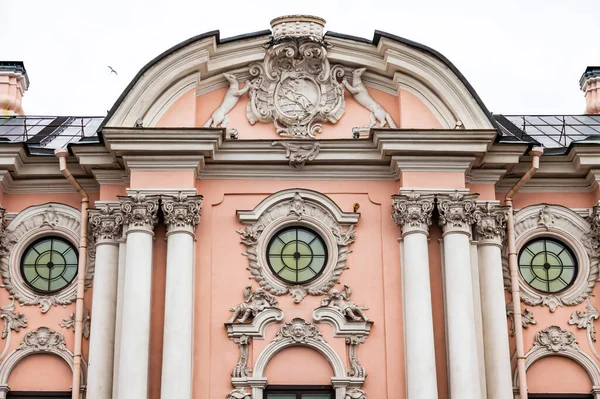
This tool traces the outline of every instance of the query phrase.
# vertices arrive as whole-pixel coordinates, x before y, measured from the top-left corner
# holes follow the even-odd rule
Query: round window
[[[58,291],[69,285],[73,280],[77,274],[78,264],[78,254],[76,248],[69,242],[61,238],[55,237],[45,237],[30,244],[25,251],[21,261],[21,269],[22,275],[26,283],[35,291],[46,294]]]
[[[284,281],[292,284],[305,283],[311,281],[320,275],[323,271],[327,262],[327,249],[324,241],[316,232],[304,227],[290,227],[277,232],[271,239],[268,244],[267,251],[267,258],[269,266],[274,274]]]
[[[550,293],[557,293],[566,289],[572,285],[576,278],[577,274],[577,261],[571,249],[559,241],[548,238],[537,238],[527,243],[521,250],[519,254],[519,267],[520,273],[524,280],[533,288],[539,291]]]

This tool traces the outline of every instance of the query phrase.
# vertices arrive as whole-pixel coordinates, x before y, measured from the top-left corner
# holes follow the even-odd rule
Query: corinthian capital
[[[177,196],[162,196],[161,199],[164,218],[168,231],[172,231],[176,229],[181,229],[193,232],[195,228],[200,221],[202,196],[188,196],[180,192]]]
[[[124,223],[128,225],[128,231],[132,231],[132,228],[139,228],[153,231],[158,221],[157,213],[159,196],[148,196],[138,193],[128,196],[119,196],[121,212],[122,211]]]
[[[123,222],[123,216],[118,203],[112,204],[106,203],[96,209],[90,209],[89,213],[90,223],[96,243],[111,242],[115,242],[121,237]]]
[[[434,197],[430,195],[423,195],[412,192],[405,195],[392,195],[393,207],[392,218],[397,225],[402,229],[402,233],[405,234],[416,231],[428,234],[428,228],[431,224],[431,219],[433,208]]]
[[[495,206],[486,201],[485,205],[479,205],[473,214],[475,225],[476,238],[481,241],[492,241],[497,244],[501,244],[506,234],[507,207]]]
[[[445,233],[450,232],[461,232],[471,234],[470,226],[474,223],[474,218],[473,214],[476,208],[476,199],[479,194],[462,194],[457,191],[448,195],[437,195],[439,216],[439,223]]]

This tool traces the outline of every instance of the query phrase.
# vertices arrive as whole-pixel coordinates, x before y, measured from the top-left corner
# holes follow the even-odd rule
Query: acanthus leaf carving
[[[326,341],[322,335],[317,325],[307,322],[303,319],[299,318],[294,318],[291,322],[283,324],[280,328],[272,342],[277,342],[284,339],[288,339],[296,343],[307,343],[307,341],[312,340],[319,341],[325,343]]]
[[[354,98],[359,104],[370,112],[369,118],[370,118],[369,128],[376,127],[382,128],[387,125],[391,128],[397,128],[392,118],[382,105],[377,102],[372,98],[362,80],[362,75],[366,72],[366,68],[357,68],[352,73],[352,83],[350,84],[346,78],[341,81],[348,91],[352,94]]]
[[[242,388],[238,388],[231,391],[227,394],[226,399],[252,399],[252,395],[244,389]]]
[[[11,298],[11,303],[0,308],[0,318],[2,318],[4,322],[3,330],[1,336],[3,340],[9,335],[11,330],[19,332],[21,328],[27,328],[27,318],[22,312],[16,313],[16,309],[14,301],[14,298]]]
[[[278,134],[295,139],[312,139],[323,130],[322,122],[336,123],[342,117],[345,107],[344,90],[342,85],[338,80],[346,73],[341,65],[331,67],[327,58],[327,48],[331,46],[323,40],[322,31],[324,21],[315,18],[312,25],[321,27],[319,32],[313,31],[311,35],[290,34],[285,29],[279,33],[275,33],[273,39],[267,46],[267,52],[262,62],[251,64],[249,70],[250,74],[253,78],[250,84],[249,100],[246,110],[247,119],[253,125],[257,122],[266,123],[273,122]],[[284,22],[273,20],[273,28],[277,32],[277,26],[283,26]]]
[[[534,347],[541,347],[553,352],[557,352],[564,351],[567,347],[578,348],[575,336],[573,333],[563,329],[558,326],[551,326],[537,333],[534,340]]]
[[[165,223],[169,231],[179,228],[189,229],[194,230],[200,221],[201,213],[202,196],[188,196],[180,192],[175,196],[161,196],[161,205],[164,216]]]
[[[105,204],[98,209],[90,209],[89,211],[91,228],[97,243],[103,241],[115,241],[122,237],[121,236],[123,221],[123,217],[120,210],[110,206],[109,204]]]
[[[351,294],[351,288],[345,284],[343,292],[335,288],[331,289],[322,301],[320,306],[325,306],[333,308],[339,311],[345,317],[353,321],[370,321],[364,312],[364,310],[368,310],[368,308],[364,306],[359,306],[349,299]]]
[[[84,307],[82,323],[82,333],[85,338],[88,339],[90,338],[91,326],[91,318],[90,311]],[[69,317],[64,319],[58,324],[64,328],[69,328],[75,331],[75,314],[71,313]]]
[[[365,342],[366,337],[363,335],[352,335],[346,338],[346,343],[348,346],[348,353],[350,364],[348,371],[348,376],[352,377],[365,378],[367,375],[364,367],[363,367],[358,359],[358,348],[361,344]]]
[[[576,325],[580,329],[587,329],[591,340],[594,342],[596,341],[596,330],[593,324],[594,320],[598,320],[600,318],[600,314],[596,308],[592,304],[589,297],[586,300],[586,307],[585,311],[576,311],[572,313],[568,324],[572,325]]]
[[[243,323],[247,321],[250,317],[254,317],[264,310],[268,307],[277,307],[278,303],[277,299],[262,288],[258,288],[253,293],[251,285],[246,285],[243,295],[244,301],[235,307],[230,308],[230,311],[234,312],[228,323],[232,323],[236,322]]]
[[[297,169],[302,169],[308,161],[314,160],[318,155],[320,150],[320,146],[319,142],[307,143],[297,143],[281,141],[274,141],[270,144],[273,146],[282,146],[286,152],[285,156],[288,158],[290,166]]]
[[[521,323],[523,328],[528,328],[530,324],[534,325],[537,324],[533,314],[529,309],[525,308],[521,314]],[[515,335],[514,311],[514,306],[513,302],[506,304],[506,312],[510,322],[510,326],[511,336]]]
[[[138,192],[134,194],[129,196],[118,196],[125,224],[127,224],[129,228],[134,227],[140,227],[153,230],[158,222],[158,218],[157,214],[158,210],[158,196],[147,196]]]
[[[473,214],[476,208],[476,194],[463,194],[456,191],[454,193],[447,195],[437,197],[438,202],[439,220],[440,226],[446,231],[458,229],[463,230],[470,230],[470,226],[475,222]]]
[[[65,341],[64,336],[58,332],[46,327],[40,327],[34,331],[28,332],[24,337],[22,341],[16,350],[31,349],[38,351],[49,351],[53,350],[64,351],[68,351]]]
[[[433,196],[422,195],[413,191],[405,195],[393,195],[393,207],[392,218],[398,227],[402,228],[403,232],[411,231],[417,229],[427,232],[429,227],[432,223],[431,219],[434,206],[434,200]]]
[[[479,206],[476,209],[473,214],[475,225],[475,231],[479,240],[493,240],[501,243],[506,235],[507,207],[494,206],[490,202],[486,202],[485,205]]]

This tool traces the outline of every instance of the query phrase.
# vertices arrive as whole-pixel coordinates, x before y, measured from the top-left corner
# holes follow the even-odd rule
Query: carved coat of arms
[[[323,40],[322,27],[319,20],[305,21],[300,24],[286,24],[285,17],[280,21],[273,21],[274,35],[268,46],[266,55],[263,62],[250,65],[249,72],[253,78],[250,84],[250,99],[245,112],[251,125],[257,122],[268,123],[273,122],[279,135],[294,138],[313,138],[322,131],[322,122],[336,123],[343,115],[345,106],[344,87],[340,81],[345,72],[341,65],[330,66],[327,56],[327,43]]]

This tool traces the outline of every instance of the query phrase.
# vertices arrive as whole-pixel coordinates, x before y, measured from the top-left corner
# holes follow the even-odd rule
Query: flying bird
[[[118,75],[118,73],[110,66],[107,67],[110,69],[110,72],[116,74],[114,75]]]

